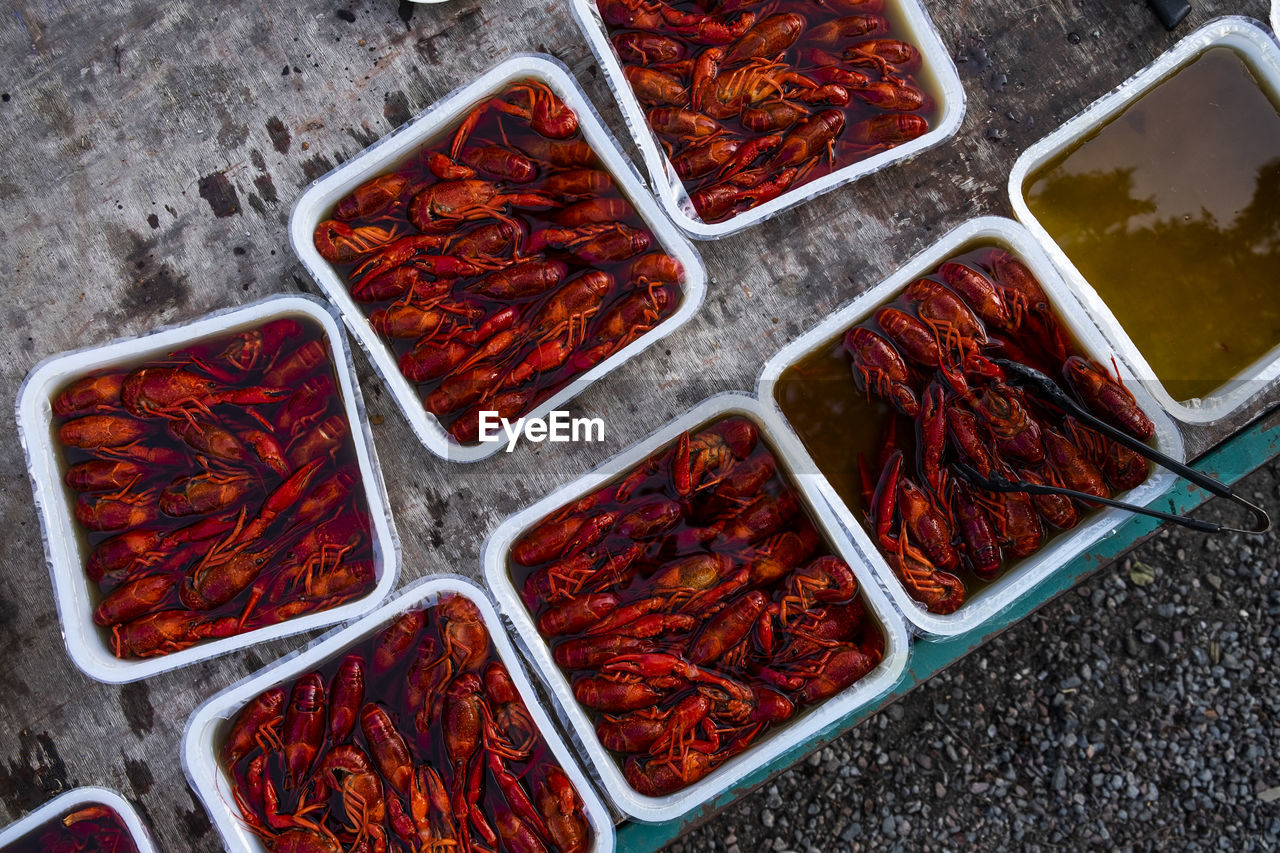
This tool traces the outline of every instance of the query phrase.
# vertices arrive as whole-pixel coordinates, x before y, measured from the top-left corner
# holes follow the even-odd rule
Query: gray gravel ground
[[[1262,536],[1209,536],[1166,526],[1157,536],[924,685],[668,848],[669,853],[774,851],[1111,848],[1264,850],[1280,848],[1280,683],[1272,657],[1280,642],[1280,574],[1276,530]],[[1244,479],[1238,489],[1265,504],[1274,519],[1280,519],[1280,460]],[[1227,523],[1240,519],[1216,502],[1198,515]]]

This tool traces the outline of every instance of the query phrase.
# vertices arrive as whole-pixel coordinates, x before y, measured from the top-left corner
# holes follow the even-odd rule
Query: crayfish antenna
[[[234,543],[243,529],[247,514],[247,509],[242,506],[235,525],[229,534],[222,540],[214,543],[192,570],[191,578],[194,583],[203,569],[223,564],[229,560],[230,556],[223,556],[222,552],[230,548]]]

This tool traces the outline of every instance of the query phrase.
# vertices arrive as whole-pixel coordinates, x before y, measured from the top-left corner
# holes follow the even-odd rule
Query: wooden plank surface
[[[389,2],[157,4],[75,0],[11,0],[0,23],[0,217],[10,259],[0,336],[0,398],[13,400],[26,372],[43,357],[282,292],[317,291],[288,249],[285,226],[291,204],[306,184],[479,72],[515,52],[545,51],[566,62],[620,138],[625,130],[594,60],[564,3],[458,0],[431,7]],[[960,135],[932,152],[820,198],[737,237],[698,246],[714,279],[706,303],[690,324],[580,397],[572,409],[606,418],[607,440],[597,446],[524,448],[472,467],[442,462],[419,445],[361,355],[357,359],[404,552],[403,583],[438,570],[478,576],[480,541],[500,519],[609,456],[712,392],[751,388],[766,357],[954,226],[975,215],[1008,215],[1006,177],[1019,152],[1139,69],[1196,25],[1220,14],[1268,15],[1262,0],[1200,2],[1177,33],[1167,33],[1139,0],[960,0],[926,3],[958,65],[969,101]],[[306,640],[282,640],[123,688],[96,683],[81,674],[66,657],[13,416],[6,413],[0,520],[8,534],[0,568],[0,819],[16,819],[66,787],[97,783],[117,789],[138,805],[164,849],[206,851],[221,847],[182,775],[177,748],[186,718],[202,699]],[[1200,431],[1187,437],[1197,453],[1225,435]]]

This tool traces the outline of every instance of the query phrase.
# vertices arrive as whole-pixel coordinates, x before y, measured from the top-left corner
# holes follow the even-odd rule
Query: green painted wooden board
[[[1057,596],[1072,588],[1081,580],[1108,565],[1156,531],[1162,523],[1155,519],[1136,515],[1029,592],[986,625],[965,635],[943,641],[916,640],[912,648],[908,667],[897,683],[878,701],[817,732],[813,737],[785,752],[746,777],[712,803],[677,820],[658,824],[623,823],[619,828],[617,850],[638,853],[657,850],[684,832],[803,758],[853,729],[859,724]],[[1280,452],[1280,412],[1257,422],[1198,461],[1193,467],[1226,483],[1234,483]],[[1211,497],[1207,492],[1180,478],[1167,494],[1147,506],[1173,513],[1188,514]]]

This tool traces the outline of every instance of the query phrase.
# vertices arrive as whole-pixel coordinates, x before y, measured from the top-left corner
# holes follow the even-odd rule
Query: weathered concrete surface
[[[479,72],[515,52],[546,51],[568,64],[617,135],[624,129],[598,69],[565,4],[459,0],[430,7],[379,0],[292,5],[237,2],[214,4],[11,0],[0,23],[0,208],[10,259],[0,337],[0,398],[12,400],[31,365],[53,353],[128,335],[282,291],[316,290],[288,249],[285,227],[291,203],[306,184]],[[737,237],[699,247],[715,280],[703,309],[689,325],[579,398],[574,409],[606,417],[608,441],[594,447],[525,449],[470,468],[437,460],[418,444],[363,358],[357,358],[404,551],[403,583],[435,570],[477,575],[480,532],[714,392],[751,388],[766,357],[956,224],[978,214],[1009,214],[1005,177],[1019,152],[1147,63],[1193,26],[1224,12],[1265,17],[1262,1],[1201,2],[1177,34],[1166,33],[1139,0],[1029,3],[1012,0],[927,2],[958,65],[970,102],[959,136],[912,162],[843,188]],[[274,643],[122,688],[93,683],[72,666],[63,648],[24,463],[11,416],[5,415],[0,524],[9,533],[0,569],[0,818],[17,818],[67,786],[103,783],[137,802],[165,850],[214,850],[220,846],[182,777],[177,750],[184,721],[200,700],[295,646],[302,638]],[[1192,446],[1203,449],[1221,436],[1192,435]]]

